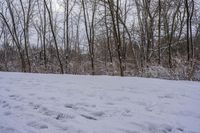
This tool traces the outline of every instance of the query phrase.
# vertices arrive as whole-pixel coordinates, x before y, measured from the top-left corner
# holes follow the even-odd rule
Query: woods
[[[15,71],[41,73],[55,73],[103,75],[137,76],[152,77],[159,77],[173,79],[189,79],[200,80],[194,75],[199,75],[200,71],[200,15],[200,1],[196,0],[180,0],[176,1],[170,0],[41,0],[0,0],[0,71]]]

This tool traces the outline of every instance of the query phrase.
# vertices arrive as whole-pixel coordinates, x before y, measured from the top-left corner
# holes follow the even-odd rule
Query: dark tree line
[[[98,74],[119,75],[123,76],[128,75],[143,75],[145,71],[154,66],[165,68],[169,71],[174,72],[180,69],[186,71],[187,77],[191,77],[199,66],[200,20],[199,1],[191,0],[97,0],[56,0],[28,0],[0,0],[0,69],[4,71],[39,72],[46,73],[53,73],[90,74]]]

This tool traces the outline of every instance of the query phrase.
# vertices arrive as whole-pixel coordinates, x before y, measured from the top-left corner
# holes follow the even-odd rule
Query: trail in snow
[[[20,73],[6,73],[0,72],[0,133],[200,133],[200,83],[196,82],[182,81],[172,81],[155,79],[135,78],[127,78],[103,76],[83,76],[61,75],[24,74]]]

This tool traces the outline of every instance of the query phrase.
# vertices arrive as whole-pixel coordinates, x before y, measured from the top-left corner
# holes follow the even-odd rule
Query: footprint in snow
[[[87,115],[81,114],[81,116],[87,119],[92,120],[97,120],[95,117]]]
[[[41,105],[30,102],[29,104],[32,108],[33,109],[46,116],[51,116],[55,115],[55,112],[48,109],[49,108],[43,107]]]
[[[14,106],[14,108],[18,110],[23,111],[24,109],[22,106],[18,105]]]
[[[67,108],[77,110],[78,108],[76,105],[72,104],[65,104],[64,107]]]
[[[74,119],[75,117],[75,116],[68,114],[58,113],[55,119],[58,120],[63,120],[70,119]]]
[[[6,92],[10,92],[10,89],[6,88],[5,90]]]
[[[10,111],[6,111],[5,113],[4,111],[4,116],[8,116],[12,114]]]
[[[24,98],[19,97],[21,96],[15,95],[9,95],[10,99],[18,101],[22,101]]]
[[[63,120],[72,119],[76,117],[70,114],[66,114],[51,110],[45,107],[40,106],[42,105],[32,103],[31,101],[29,104],[31,106],[33,106],[31,107],[35,110],[39,113],[40,113],[45,116],[54,118],[54,119],[59,120]]]
[[[166,124],[157,125],[153,124],[150,124],[148,125],[146,131],[147,129],[149,133],[184,133],[184,129],[180,127],[178,128],[176,128],[170,125]]]
[[[53,111],[48,109],[49,108],[43,107],[39,107],[38,109],[39,113],[41,113],[46,116],[53,116],[57,113]]]
[[[173,99],[175,97],[173,95],[169,94],[163,96],[159,96],[160,99]]]
[[[6,127],[0,126],[0,132],[3,133],[19,133],[19,131],[15,129],[10,127]]]
[[[32,102],[30,102],[29,105],[35,110],[39,109],[40,107],[40,105],[39,104],[35,104]]]
[[[38,129],[47,129],[49,127],[47,125],[40,123],[38,123],[34,121],[27,123],[28,126]]]
[[[93,112],[91,113],[93,116],[100,117],[104,116],[106,114],[102,111],[96,111],[98,112]]]
[[[10,107],[9,103],[5,102],[4,104],[3,102],[2,108],[10,108]]]
[[[122,111],[122,116],[127,117],[131,117],[132,116],[131,111],[130,109],[124,109],[123,113]]]

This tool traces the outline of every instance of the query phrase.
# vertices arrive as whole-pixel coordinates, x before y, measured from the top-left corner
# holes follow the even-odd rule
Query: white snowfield
[[[180,81],[172,81],[155,79],[137,78],[128,77],[124,78],[119,77],[99,76],[83,76],[43,74],[3,73],[5,72],[0,72],[0,133],[200,133],[200,82]]]

